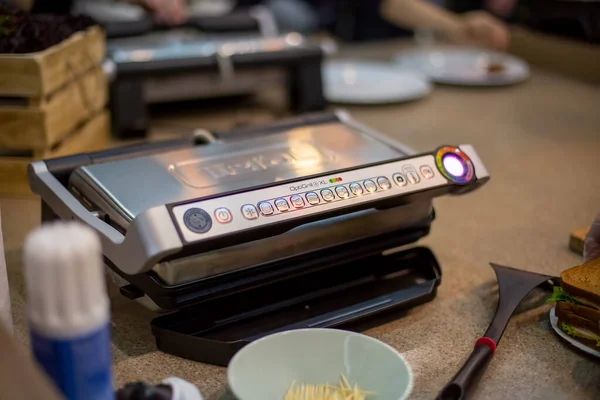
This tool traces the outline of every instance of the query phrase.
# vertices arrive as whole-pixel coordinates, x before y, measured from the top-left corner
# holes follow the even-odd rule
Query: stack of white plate
[[[530,72],[528,64],[519,58],[506,54],[477,49],[448,47],[435,49],[419,49],[401,53],[395,58],[395,62],[402,70],[407,69],[425,74],[432,81],[445,84],[471,86],[501,86],[515,84],[526,80],[529,76]]]

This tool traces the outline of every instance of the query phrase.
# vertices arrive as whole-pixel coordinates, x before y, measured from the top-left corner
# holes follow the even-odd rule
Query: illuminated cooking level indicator
[[[458,148],[449,146],[439,148],[435,157],[437,167],[446,178],[456,183],[464,184],[470,182],[474,176],[474,168],[472,163],[468,156]]]

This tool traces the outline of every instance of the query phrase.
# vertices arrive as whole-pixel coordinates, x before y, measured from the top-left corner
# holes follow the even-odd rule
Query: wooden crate
[[[110,142],[110,119],[108,111],[102,111],[92,117],[89,121],[65,137],[60,143],[53,147],[45,150],[36,150],[28,154],[21,156],[2,156],[2,150],[0,150],[0,196],[5,195],[11,196],[18,195],[31,195],[27,178],[27,168],[30,163],[36,160],[52,158],[84,152],[90,152],[104,149],[108,147]]]
[[[0,150],[32,150],[37,154],[55,146],[78,127],[87,121],[105,107],[108,101],[108,82],[101,65],[106,54],[106,49],[104,33],[99,27],[93,27],[85,31],[77,33],[61,43],[41,52],[25,54],[0,54]]]
[[[0,96],[7,97],[36,98],[40,99],[54,92],[75,78],[82,75],[103,62],[106,54],[106,44],[104,32],[98,27],[93,27],[85,31],[77,33],[61,43],[41,52],[25,54],[0,54]]]
[[[108,99],[108,83],[102,67],[96,67],[52,94],[40,99],[26,99],[23,105],[12,104],[0,103],[0,149],[30,149],[41,150],[49,148],[57,144],[76,127],[84,122],[106,106]]]

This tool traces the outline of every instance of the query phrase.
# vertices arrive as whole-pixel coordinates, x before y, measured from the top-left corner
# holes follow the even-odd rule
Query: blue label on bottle
[[[31,333],[31,344],[33,353],[39,364],[62,392],[67,400],[114,400],[115,396],[112,383],[111,366],[110,327],[106,325],[100,329],[84,336],[68,340],[58,340],[45,337],[34,332]]]

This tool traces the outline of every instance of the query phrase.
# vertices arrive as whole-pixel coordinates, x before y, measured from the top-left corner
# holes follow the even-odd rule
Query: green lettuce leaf
[[[575,304],[579,303],[575,300],[566,292],[559,286],[554,286],[553,289],[553,293],[551,297],[547,300],[547,303],[553,303],[563,301],[561,302],[566,302]]]
[[[577,336],[577,335],[573,329],[567,324],[563,322],[561,327],[563,331],[569,335],[570,336]]]
[[[573,328],[564,322],[563,322],[561,326],[562,330],[567,334],[570,336],[575,337],[581,337]],[[600,336],[596,336],[595,339],[597,341],[596,346],[600,348]]]

